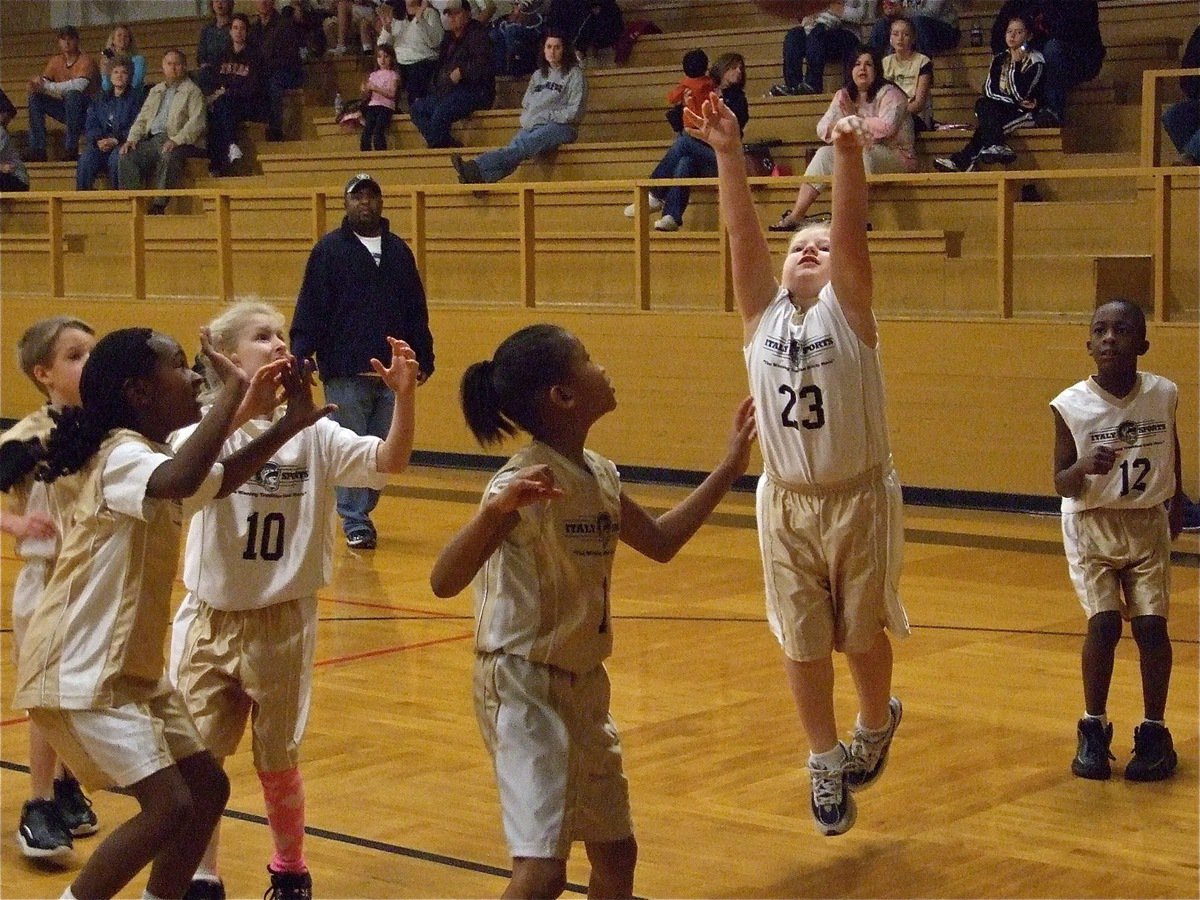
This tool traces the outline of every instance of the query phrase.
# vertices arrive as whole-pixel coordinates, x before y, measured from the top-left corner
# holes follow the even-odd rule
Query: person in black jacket
[[[414,103],[411,108],[412,121],[424,137],[429,148],[458,147],[462,144],[452,137],[450,130],[452,124],[477,110],[490,108],[495,98],[495,79],[493,50],[486,26],[471,18],[471,11],[465,0],[448,0],[441,15],[445,32],[439,53],[438,67],[431,92]]]
[[[1186,165],[1196,165],[1200,160],[1200,76],[1185,76],[1178,80],[1185,99],[1169,107],[1164,113],[1162,119],[1164,126],[1180,155],[1179,162]],[[1196,27],[1188,42],[1181,61],[1181,68],[1200,68],[1200,27]]]
[[[1099,27],[1099,10],[1097,0],[1043,0],[1039,14],[1040,25],[1045,34],[1044,44],[1033,43],[1033,48],[1041,51],[1045,61],[1045,78],[1042,101],[1036,120],[1038,127],[1060,127],[1065,121],[1067,92],[1076,85],[1092,80],[1098,75],[1106,54]]]
[[[283,141],[283,103],[287,91],[301,87],[304,81],[304,70],[300,51],[305,37],[291,16],[285,16],[276,9],[276,0],[256,0],[257,19],[252,23],[248,41],[261,57],[264,69],[264,84],[266,91],[267,140],[272,141]]]
[[[310,253],[290,330],[291,349],[297,358],[315,357],[327,401],[338,405],[333,419],[356,433],[385,437],[391,421],[394,393],[373,373],[370,359],[391,360],[388,336],[406,341],[415,353],[420,371],[417,383],[424,383],[434,372],[434,354],[424,290],[413,254],[405,242],[390,231],[388,220],[382,217],[382,190],[373,177],[365,173],[352,176],[344,191],[346,215],[340,227],[321,238]],[[369,516],[378,502],[379,492],[365,488],[337,488],[337,507],[349,547],[363,551],[376,546],[376,529]]]

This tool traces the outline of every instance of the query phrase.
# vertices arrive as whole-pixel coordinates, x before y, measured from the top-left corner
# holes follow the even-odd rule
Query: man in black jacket
[[[445,32],[439,53],[438,67],[431,92],[414,103],[411,109],[412,121],[424,137],[430,149],[462,146],[452,136],[450,130],[452,124],[477,110],[490,108],[494,101],[495,93],[494,54],[486,26],[471,18],[470,5],[464,0],[447,0],[441,16]]]
[[[380,185],[368,173],[353,176],[345,188],[346,215],[340,227],[321,238],[310,253],[290,332],[291,349],[298,359],[315,355],[327,401],[339,406],[333,418],[356,433],[385,437],[391,421],[394,395],[373,372],[369,360],[391,361],[388,336],[406,341],[414,351],[420,368],[419,383],[423,383],[434,371],[434,354],[424,290],[411,250],[402,239],[390,232],[388,220],[382,217],[382,195]],[[376,547],[376,529],[369,516],[378,502],[379,492],[365,488],[337,488],[337,507],[349,547],[363,551]]]

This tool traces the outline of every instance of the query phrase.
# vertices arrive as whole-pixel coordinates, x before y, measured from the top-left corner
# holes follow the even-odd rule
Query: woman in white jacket
[[[522,102],[521,128],[512,138],[507,146],[486,152],[472,160],[467,160],[457,153],[450,157],[461,183],[489,183],[499,181],[514,171],[522,161],[576,140],[578,124],[586,108],[586,81],[583,70],[577,63],[573,48],[563,35],[550,31],[543,36],[540,53],[542,65],[532,74]]]

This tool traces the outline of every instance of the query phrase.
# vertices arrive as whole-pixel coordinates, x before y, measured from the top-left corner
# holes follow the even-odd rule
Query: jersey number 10
[[[243,559],[249,560],[262,559],[268,561],[277,561],[283,556],[285,529],[285,516],[279,512],[267,513],[262,519],[261,538],[259,534],[259,515],[257,511],[250,514],[247,519],[248,532],[246,545],[243,554]]]

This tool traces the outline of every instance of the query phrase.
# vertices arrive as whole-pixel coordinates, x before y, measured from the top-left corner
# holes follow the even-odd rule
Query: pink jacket
[[[861,95],[857,105],[852,102],[845,88],[839,89],[835,94],[828,110],[818,123],[816,131],[819,137],[827,143],[831,142],[833,126],[846,115],[856,114],[863,118],[868,129],[878,144],[889,148],[899,157],[906,171],[916,171],[915,135],[912,118],[907,111],[908,98],[900,88],[889,83],[882,86],[873,100],[868,102]]]

